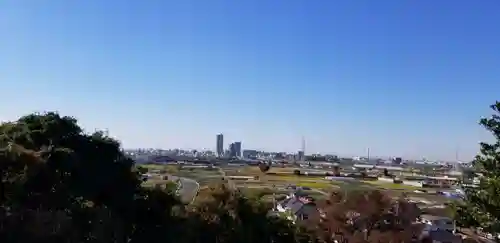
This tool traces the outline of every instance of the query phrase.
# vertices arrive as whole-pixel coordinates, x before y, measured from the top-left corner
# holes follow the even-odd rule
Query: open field
[[[177,166],[173,165],[168,165],[150,164],[142,164],[137,167],[139,167],[146,168],[151,171],[154,170],[158,170],[163,171],[170,174],[173,174],[178,171],[178,170]]]
[[[290,185],[300,186],[327,191],[336,188],[335,184],[328,180],[326,180],[322,177],[314,177],[298,176],[293,174],[294,168],[272,168],[266,173],[261,172],[259,168],[247,166],[248,167],[242,167],[236,168],[232,167],[228,168],[222,168],[226,176],[255,176],[257,180],[248,181],[244,180],[233,180],[237,187],[244,187],[249,185],[249,183],[256,187],[260,186],[265,188],[278,187],[286,187]]]
[[[300,187],[306,187],[311,188],[311,192],[316,192],[320,191],[327,193],[337,189],[348,190],[354,190],[377,189],[383,190],[393,196],[398,197],[404,194],[412,197],[417,201],[421,201],[431,205],[437,205],[453,201],[440,195],[436,195],[432,193],[415,193],[414,191],[421,188],[406,185],[380,181],[359,180],[341,181],[335,181],[327,180],[322,176],[297,176],[292,173],[297,168],[272,168],[266,173],[261,172],[259,167],[248,167],[240,167],[222,168],[226,175],[237,176],[256,176],[259,180],[245,181],[233,181],[238,188],[247,187],[254,191],[260,187],[264,190],[270,188],[281,188],[281,193],[289,185],[294,185]]]
[[[148,180],[142,183],[143,186],[148,187],[154,187],[158,185],[163,186],[164,186],[168,183],[172,183],[172,181],[166,180],[165,180],[160,176],[155,176],[148,179]]]
[[[261,172],[257,166],[227,166],[219,168],[186,168],[176,165],[145,165],[150,170],[164,171],[171,175],[192,179],[198,182],[201,187],[197,201],[204,199],[203,194],[210,190],[208,185],[221,183],[228,183],[228,186],[239,189],[243,193],[252,197],[257,197],[267,200],[272,200],[273,196],[278,197],[289,194],[296,187],[308,188],[305,192],[318,199],[323,197],[332,191],[339,189],[346,190],[354,190],[377,189],[383,190],[394,197],[398,197],[404,194],[426,205],[438,205],[451,201],[443,196],[427,193],[415,193],[416,187],[406,185],[380,181],[358,180],[328,180],[323,176],[315,176],[295,175],[294,172],[297,168],[278,168],[274,167],[265,173]],[[164,181],[154,179],[147,182],[148,186],[158,183],[165,183]],[[319,170],[309,170],[317,172]],[[235,178],[229,179],[234,176]]]
[[[410,190],[412,191],[420,188],[417,187],[408,185],[391,183],[392,182],[376,181],[367,181],[363,182],[372,185],[377,188],[389,190]]]
[[[141,165],[141,167],[148,168],[148,170],[158,170],[174,176],[182,177],[192,179],[198,182],[201,186],[209,184],[213,182],[217,182],[221,181],[223,177],[221,172],[219,168],[189,168],[191,167],[183,168],[182,166],[174,165],[166,165],[149,164],[145,165]]]

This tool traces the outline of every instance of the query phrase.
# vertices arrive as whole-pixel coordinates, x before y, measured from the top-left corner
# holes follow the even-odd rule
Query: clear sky
[[[216,133],[224,133],[226,143],[241,140],[244,148],[290,151],[300,150],[302,135],[306,140],[306,152],[329,152],[341,155],[364,155],[369,146],[373,155],[400,156],[407,158],[454,159],[456,148],[462,161],[471,158],[478,150],[478,141],[490,138],[477,123],[479,117],[491,114],[488,106],[500,97],[500,1],[430,0],[354,0],[343,1],[273,0],[154,0],[136,1],[114,0],[5,0],[0,2],[0,80],[2,87],[0,120],[11,120],[34,111],[54,110],[78,118],[85,129],[106,128],[127,147],[214,148]]]

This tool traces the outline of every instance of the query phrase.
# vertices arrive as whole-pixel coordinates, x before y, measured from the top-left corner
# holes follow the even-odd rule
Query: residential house
[[[285,217],[294,222],[306,220],[312,217],[317,215],[319,212],[313,200],[302,193],[302,192],[298,191],[293,193],[283,200],[277,203],[275,210],[278,214],[285,215]]]

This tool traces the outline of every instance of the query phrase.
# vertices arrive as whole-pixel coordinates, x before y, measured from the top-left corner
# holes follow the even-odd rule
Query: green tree
[[[301,234],[289,221],[279,218],[268,217],[269,209],[266,205],[257,200],[253,200],[241,194],[240,192],[231,190],[224,185],[220,185],[212,188],[211,198],[204,204],[196,208],[193,214],[188,218],[193,222],[193,219],[200,218],[204,220],[194,222],[195,225],[191,227],[198,233],[194,234],[187,234],[191,242],[243,242],[247,243],[254,242],[270,242],[279,243],[302,242],[309,242],[310,238]]]
[[[333,175],[336,176],[340,176],[340,166],[336,165],[333,167]]]
[[[480,143],[480,153],[473,162],[476,171],[481,172],[480,182],[477,188],[469,188],[465,189],[465,198],[463,202],[455,205],[455,215],[458,225],[466,227],[482,227],[486,232],[494,234],[500,232],[500,101],[491,106],[494,113],[490,118],[484,118],[480,120],[480,124],[490,132],[491,132],[495,140],[491,143]]]
[[[385,167],[383,171],[383,176],[386,177],[390,177],[391,175],[387,169]]]
[[[144,174],[148,173],[149,169],[148,171],[148,168],[140,166],[139,166],[136,168],[139,173]]]
[[[262,170],[260,171],[264,173],[268,172],[271,167],[270,168],[270,163],[265,163],[263,162],[259,164],[259,169]]]
[[[173,194],[157,190],[143,189],[137,173],[132,167],[134,163],[122,153],[119,143],[100,132],[85,134],[74,118],[61,116],[56,113],[50,112],[43,114],[33,114],[22,117],[16,121],[0,125],[0,222],[0,242],[35,242],[52,241],[79,242],[93,239],[99,242],[131,242],[142,237],[137,237],[139,230],[146,232],[159,227],[145,227],[153,222],[165,222],[172,219],[170,215],[177,200]],[[162,234],[168,233],[172,228],[164,226]]]

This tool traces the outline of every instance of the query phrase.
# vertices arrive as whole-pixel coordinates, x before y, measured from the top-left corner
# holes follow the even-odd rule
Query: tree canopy
[[[458,225],[469,227],[481,227],[486,232],[494,234],[500,233],[500,102],[496,102],[491,108],[494,112],[491,117],[481,119],[480,124],[493,135],[494,141],[490,143],[480,143],[480,152],[473,161],[473,165],[477,174],[481,174],[478,188],[465,188],[465,198],[463,203],[456,205],[456,217]]]
[[[261,172],[265,172],[264,173],[270,170],[271,166],[270,168],[270,163],[260,163],[259,166],[259,170],[260,168]]]
[[[337,192],[330,195],[328,199],[320,203],[323,215],[319,223],[310,223],[319,233],[323,241],[354,242],[411,242],[412,238],[418,238],[421,228],[413,223],[421,213],[415,204],[409,203],[404,197],[398,200],[394,200],[386,194],[380,191],[374,190],[370,191]]]

